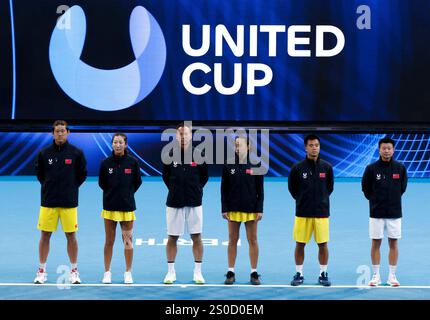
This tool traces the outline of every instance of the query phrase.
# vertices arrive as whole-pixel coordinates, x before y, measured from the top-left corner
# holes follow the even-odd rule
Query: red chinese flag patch
[[[400,179],[400,174],[393,174],[393,179]]]
[[[319,173],[319,177],[322,178],[326,178],[326,173],[322,172],[323,173]]]
[[[197,162],[191,162],[191,166],[194,167],[198,166],[197,165]]]
[[[252,175],[253,174],[253,170],[251,169],[246,169],[246,174]]]
[[[132,173],[132,169],[124,169],[125,174],[131,174]]]
[[[69,165],[72,164],[72,159],[65,159],[65,164]]]

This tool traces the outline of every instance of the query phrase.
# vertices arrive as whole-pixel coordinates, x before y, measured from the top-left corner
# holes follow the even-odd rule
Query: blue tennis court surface
[[[124,268],[123,245],[118,231],[115,246],[112,267],[114,285],[102,285],[103,267],[104,228],[101,216],[102,192],[98,187],[96,178],[89,178],[82,187],[80,193],[78,242],[79,246],[79,268],[83,285],[66,288],[63,283],[69,264],[64,233],[59,229],[52,237],[47,267],[48,277],[47,285],[32,285],[38,265],[38,250],[39,232],[36,228],[39,206],[40,186],[34,177],[1,177],[0,182],[2,201],[0,232],[0,299],[172,299],[183,300],[194,299],[229,300],[282,299],[430,299],[430,220],[428,200],[430,193],[430,179],[411,179],[403,199],[403,238],[399,243],[399,261],[397,275],[402,286],[398,288],[382,287],[370,289],[364,286],[371,274],[370,241],[368,237],[368,203],[362,195],[360,181],[356,179],[337,179],[331,201],[330,248],[329,273],[333,286],[325,289],[316,285],[319,269],[316,244],[312,241],[307,247],[304,268],[305,286],[296,288],[288,286],[295,271],[292,232],[294,218],[294,200],[289,196],[286,178],[265,178],[265,215],[258,229],[260,252],[258,272],[262,274],[262,286],[257,287],[249,285],[250,270],[245,230],[241,228],[241,238],[236,267],[236,286],[222,285],[227,267],[227,225],[220,212],[220,178],[211,178],[205,189],[203,204],[204,216],[203,236],[205,245],[203,271],[207,284],[200,286],[193,285],[192,279],[193,259],[188,235],[180,242],[176,264],[177,280],[176,285],[168,286],[161,284],[167,269],[164,242],[166,238],[165,203],[167,192],[161,178],[144,178],[143,183],[136,196],[138,209],[134,232],[135,246],[133,268],[134,285],[128,286],[122,285]],[[388,276],[387,243],[385,239],[382,247],[381,274],[384,282]]]

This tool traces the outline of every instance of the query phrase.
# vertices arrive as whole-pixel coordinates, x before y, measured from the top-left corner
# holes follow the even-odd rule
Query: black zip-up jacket
[[[402,212],[401,197],[406,190],[408,177],[407,176],[407,171],[403,164],[397,161],[393,160],[385,162],[380,159],[379,160],[367,166],[362,179],[362,190],[365,196],[369,201],[371,218],[377,218],[394,219],[402,217]]]
[[[66,141],[63,145],[59,146],[54,142],[40,151],[35,162],[35,167],[38,179],[41,184],[41,205],[45,207],[54,207],[73,208],[78,206],[78,194],[79,186],[86,180],[87,174],[86,160],[82,151],[78,148]]]
[[[288,184],[289,190],[292,196],[296,201],[296,216],[301,217],[313,217],[322,218],[330,216],[330,210],[329,195],[333,192],[334,182],[333,170],[331,165],[327,162],[319,158],[318,158],[316,162],[307,158],[306,159],[294,165],[291,170],[288,180]]]
[[[166,205],[173,208],[194,207],[202,205],[203,189],[209,178],[208,171],[208,167],[206,163],[198,164],[194,160],[190,163],[182,164],[178,162],[174,162],[168,165],[164,164],[162,177],[164,182],[168,189],[168,195]],[[183,151],[182,153],[182,161],[184,158]],[[194,153],[194,147],[191,152]]]
[[[222,213],[235,211],[253,213],[263,213],[264,190],[263,175],[253,175],[252,166],[248,161],[244,164],[239,164],[239,159],[236,155],[235,160],[235,164],[227,164],[223,166],[221,186],[221,191]]]
[[[103,209],[110,211],[132,211],[136,210],[136,205],[134,195],[142,183],[140,169],[137,159],[134,158],[125,151],[125,155],[121,157],[114,154],[103,160],[100,167],[98,184],[103,191]]]

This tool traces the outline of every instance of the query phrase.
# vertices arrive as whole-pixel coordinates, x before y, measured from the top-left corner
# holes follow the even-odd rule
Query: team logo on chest
[[[303,179],[307,179],[308,177],[308,173],[304,172],[303,175],[302,173]]]
[[[381,174],[377,174],[376,176],[376,180],[381,180]]]
[[[109,174],[113,174],[113,168],[108,168],[108,172]]]
[[[173,167],[176,168],[178,166],[178,162],[174,161],[173,163]]]
[[[51,165],[53,164],[53,159],[48,159],[48,164]]]
[[[231,171],[231,175],[234,175],[235,173],[235,169],[231,169],[230,173]]]

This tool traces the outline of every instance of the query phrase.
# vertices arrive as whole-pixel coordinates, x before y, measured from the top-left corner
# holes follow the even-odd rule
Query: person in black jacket
[[[71,264],[70,282],[77,285],[81,282],[77,266],[78,245],[75,234],[78,229],[77,209],[78,205],[78,192],[79,188],[86,179],[87,175],[86,160],[82,151],[68,142],[67,139],[70,132],[66,122],[62,120],[58,120],[53,123],[52,132],[54,139],[53,143],[40,151],[35,162],[35,166],[38,180],[41,184],[41,205],[38,223],[38,229],[41,230],[41,236],[39,244],[39,253],[40,265],[34,282],[40,284],[47,282],[46,262],[48,257],[51,234],[57,230],[58,220],[61,220],[62,228],[66,235],[67,239],[67,249]]]
[[[394,141],[389,138],[384,138],[379,141],[379,151],[380,159],[366,167],[362,180],[362,190],[366,198],[369,200],[370,208],[369,233],[372,240],[371,256],[373,272],[373,276],[369,283],[370,286],[377,286],[382,283],[379,271],[380,267],[380,248],[382,240],[384,236],[384,229],[386,229],[388,238],[389,248],[389,275],[387,283],[392,286],[399,286],[400,284],[395,275],[398,258],[398,241],[401,237],[401,229],[402,213],[401,198],[407,187],[407,171],[403,164],[393,159],[394,149]]]
[[[241,222],[245,223],[246,232],[249,245],[249,254],[251,266],[250,282],[254,285],[260,285],[260,276],[257,272],[257,266],[259,250],[257,239],[257,225],[263,216],[263,204],[264,198],[263,175],[257,175],[253,174],[252,166],[249,160],[249,155],[250,145],[247,137],[240,136],[235,139],[235,148],[236,154],[234,164],[225,164],[223,168],[221,186],[221,191],[222,213],[223,218],[228,220],[229,239],[228,248],[228,271],[226,275],[225,284],[233,284],[235,281],[234,267],[237,254],[237,244],[239,237],[239,233]]]
[[[131,270],[133,257],[133,223],[136,219],[135,214],[136,207],[134,195],[142,183],[139,165],[137,159],[128,154],[127,149],[127,136],[122,133],[115,133],[112,138],[112,146],[113,150],[112,155],[107,158],[101,163],[98,182],[100,187],[103,191],[103,207],[102,216],[104,220],[106,238],[104,249],[104,257],[105,271],[102,282],[105,283],[111,283],[111,273],[110,268],[117,224],[119,222],[121,227],[124,246],[124,252],[126,263],[126,270],[124,274],[124,283],[132,285],[133,281]]]
[[[296,214],[293,235],[296,245],[295,253],[296,273],[291,283],[292,286],[297,286],[302,284],[304,279],[303,274],[304,251],[306,243],[308,243],[313,233],[319,248],[320,275],[318,280],[321,285],[326,286],[332,285],[328,278],[327,267],[329,254],[327,244],[329,240],[329,222],[330,210],[329,197],[333,190],[334,183],[333,170],[331,164],[319,158],[320,148],[320,140],[318,136],[314,135],[307,135],[304,140],[305,149],[307,154],[306,159],[294,165],[291,170],[288,180],[288,184],[289,190],[292,196],[296,201]]]
[[[196,284],[204,284],[205,280],[202,275],[201,268],[203,253],[203,246],[201,238],[203,219],[202,205],[203,189],[208,180],[208,168],[206,163],[198,163],[193,160],[195,150],[192,146],[192,129],[185,124],[181,124],[176,128],[177,150],[181,157],[169,164],[163,163],[163,180],[168,189],[166,214],[168,239],[166,250],[168,265],[168,271],[164,279],[164,284],[172,284],[176,279],[176,275],[174,264],[177,252],[177,241],[179,237],[185,233],[185,226],[190,234],[193,243],[193,253],[195,261],[193,280]]]

